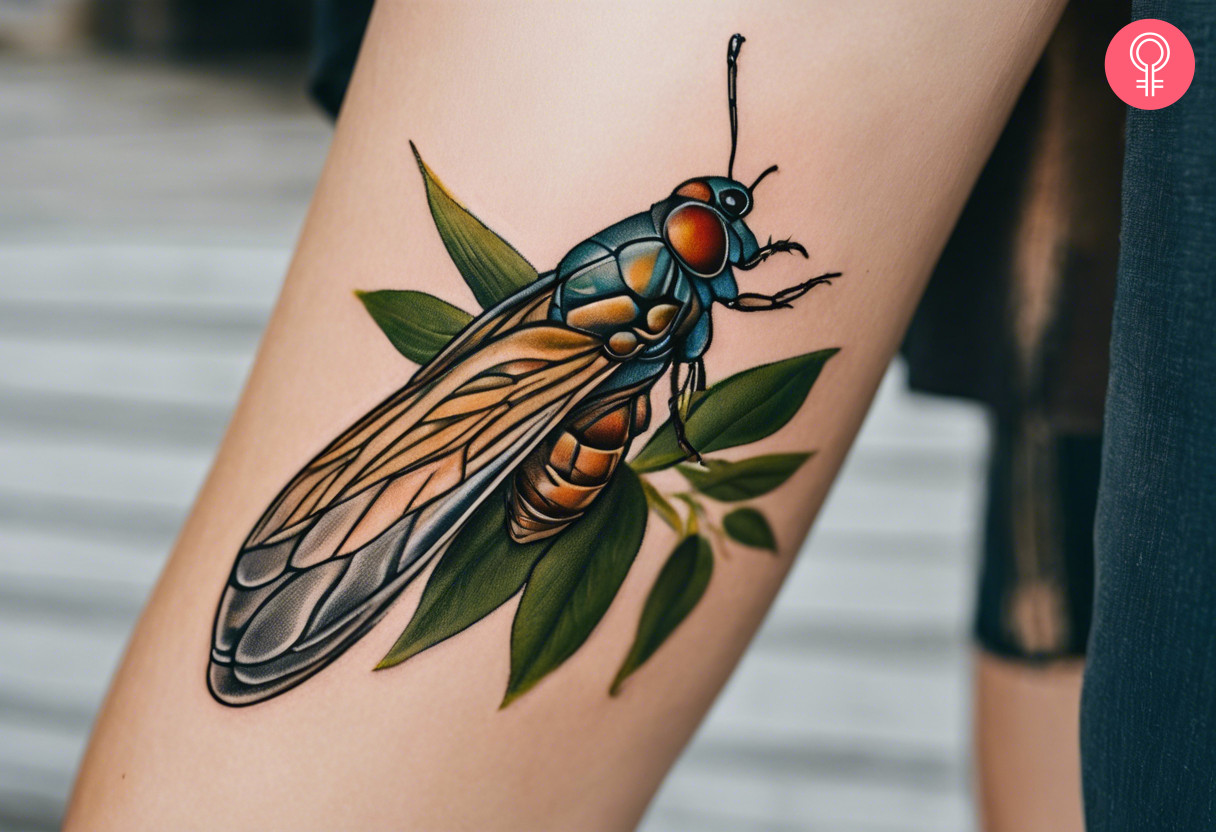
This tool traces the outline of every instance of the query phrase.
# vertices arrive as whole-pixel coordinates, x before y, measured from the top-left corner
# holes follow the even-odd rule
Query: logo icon
[[[1146,19],[1133,22],[1120,30],[1112,40],[1106,53],[1105,68],[1111,88],[1119,98],[1132,107],[1145,110],[1161,109],[1175,103],[1188,89],[1193,79],[1195,66],[1194,54],[1190,43],[1180,30],[1162,20]]]
[[[1155,32],[1146,32],[1137,36],[1132,42],[1130,49],[1130,57],[1133,65],[1144,73],[1144,78],[1136,82],[1138,88],[1143,91],[1149,97],[1154,97],[1157,90],[1164,86],[1164,81],[1158,78],[1156,73],[1168,63],[1170,54],[1169,46],[1167,40]],[[1151,45],[1156,47],[1157,51],[1156,59],[1151,63],[1143,58],[1140,53],[1144,45]]]

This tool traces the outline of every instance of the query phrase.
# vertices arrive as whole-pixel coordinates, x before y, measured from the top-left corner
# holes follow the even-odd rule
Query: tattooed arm
[[[845,453],[953,221],[1058,13],[1058,0],[989,8],[944,3],[861,11],[796,4],[670,5],[379,5],[299,247],[252,376],[210,477],[138,628],[97,727],[70,810],[68,828],[624,829],[633,824],[753,635]],[[722,557],[726,550],[773,547],[781,557]]]

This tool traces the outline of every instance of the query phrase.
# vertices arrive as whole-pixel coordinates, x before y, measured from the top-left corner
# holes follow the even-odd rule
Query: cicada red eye
[[[726,231],[723,221],[715,212],[700,204],[692,203],[677,207],[667,218],[664,230],[667,243],[685,265],[695,273],[702,276],[712,276],[720,273],[726,264],[728,249]]]

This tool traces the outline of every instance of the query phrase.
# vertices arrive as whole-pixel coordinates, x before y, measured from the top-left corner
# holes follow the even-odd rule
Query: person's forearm
[[[998,4],[438,4],[379,3],[296,256],[244,396],[207,483],[135,634],[92,741],[69,813],[68,828],[625,829],[635,822],[753,635],[838,469],[966,194],[1053,25],[1062,0]],[[531,289],[467,281],[455,267],[478,246],[438,235],[410,142],[446,189],[539,269]],[[396,345],[420,363],[442,348],[421,373],[380,329],[398,332],[366,290],[426,291],[495,327],[493,333]],[[753,191],[754,210],[739,218],[724,184],[730,147],[725,85],[727,39],[737,31],[747,38],[739,59],[737,181],[747,187],[771,163],[781,167]],[[664,438],[634,431],[668,424],[668,367],[703,360],[708,388]],[[546,277],[577,243],[635,214],[643,219],[599,239],[626,289],[568,267]],[[714,485],[724,462],[772,455],[761,477]],[[568,448],[615,449],[625,443],[632,463],[572,462]],[[789,238],[806,247],[761,258],[734,221],[765,241]],[[397,407],[320,451],[397,390]],[[669,495],[648,520],[637,520],[641,487]],[[479,545],[504,560],[450,574]],[[467,618],[502,605],[451,639],[438,622]],[[364,552],[366,586],[337,586]],[[765,554],[763,528],[744,505],[766,517],[781,556]],[[710,468],[675,470],[675,459],[695,451]],[[625,421],[595,420],[608,411],[624,389]],[[780,361],[730,390],[723,380]],[[340,539],[312,533],[322,521],[344,529]],[[388,560],[373,561],[376,540],[396,546]],[[435,330],[465,317],[430,311]],[[296,580],[290,597],[263,588]],[[698,544],[668,561],[684,536]],[[641,550],[627,545],[646,522]],[[689,603],[661,595],[677,586]]]

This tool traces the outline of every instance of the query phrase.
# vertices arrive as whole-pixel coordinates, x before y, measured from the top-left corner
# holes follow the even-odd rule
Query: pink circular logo
[[[1195,68],[1195,57],[1189,41],[1181,31],[1165,21],[1154,19],[1143,19],[1131,23],[1121,29],[1112,40],[1106,53],[1105,68],[1109,84],[1117,96],[1130,106],[1145,110],[1161,109],[1175,103],[1188,89],[1193,79]]]

